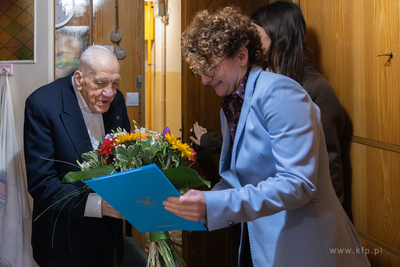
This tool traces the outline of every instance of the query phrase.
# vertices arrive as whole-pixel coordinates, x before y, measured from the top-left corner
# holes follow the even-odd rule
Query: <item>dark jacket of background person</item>
[[[329,82],[320,74],[314,69],[308,71],[303,78],[303,87],[310,96],[313,102],[320,108],[321,114],[321,118],[329,159],[329,166],[332,183],[336,194],[343,205],[344,194],[343,179],[343,166],[341,156],[341,142],[345,123],[343,111],[337,95]]]
[[[32,235],[32,242],[34,258],[41,267],[44,259],[47,266],[111,266],[104,263],[113,258],[115,248],[121,260],[123,253],[123,220],[109,217],[96,218],[84,217],[84,211],[87,197],[85,193],[67,202],[62,202],[43,213],[49,206],[72,192],[83,188],[84,184],[80,182],[73,185],[62,184],[61,180],[67,172],[80,170],[75,166],[77,160],[82,162],[82,154],[93,149],[87,130],[84,119],[73,88],[71,74],[42,87],[31,94],[26,100],[24,132],[24,146],[29,191],[34,200]],[[107,112],[103,113],[103,120],[106,133],[121,126],[130,132],[130,125],[124,98],[121,92],[118,90]]]

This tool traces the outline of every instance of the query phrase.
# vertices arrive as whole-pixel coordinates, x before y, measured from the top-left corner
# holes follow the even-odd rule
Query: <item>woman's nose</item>
[[[201,74],[201,80],[204,86],[205,85],[206,85],[210,83],[210,82],[213,78],[210,77],[204,74]]]

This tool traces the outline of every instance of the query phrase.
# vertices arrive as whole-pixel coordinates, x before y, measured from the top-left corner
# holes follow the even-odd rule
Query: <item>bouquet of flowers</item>
[[[105,140],[96,150],[90,151],[82,155],[84,162],[77,162],[82,171],[70,172],[62,179],[62,183],[70,183],[95,178],[101,176],[124,171],[154,163],[165,175],[181,194],[186,193],[190,188],[205,185],[210,186],[210,182],[205,180],[198,175],[198,173],[190,168],[196,159],[196,152],[188,145],[183,143],[172,134],[167,126],[162,134],[142,128],[141,129],[136,123],[135,130],[129,133],[120,128],[113,132],[106,135]],[[150,241],[148,260],[147,267],[156,266],[179,267],[186,266],[181,256],[174,246],[175,243],[170,241],[169,233],[166,231],[162,232],[149,233]],[[82,193],[92,191],[87,185],[85,188],[67,197],[70,198]],[[186,165],[191,162],[191,165]]]

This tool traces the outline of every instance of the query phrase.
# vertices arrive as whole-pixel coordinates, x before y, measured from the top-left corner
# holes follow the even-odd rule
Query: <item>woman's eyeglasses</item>
[[[227,55],[225,55],[216,63],[212,65],[209,66],[203,70],[197,70],[191,66],[190,65],[190,70],[193,76],[194,75],[197,79],[201,80],[201,74],[203,74],[208,77],[212,79],[215,75],[215,71],[217,67],[221,64],[223,60]]]

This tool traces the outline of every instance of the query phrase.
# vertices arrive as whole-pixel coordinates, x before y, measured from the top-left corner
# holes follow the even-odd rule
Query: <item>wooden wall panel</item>
[[[119,1],[119,17],[119,28],[122,33],[122,40],[118,43],[113,43],[110,39],[110,33],[117,28],[116,15],[116,0],[103,0],[101,4],[97,0],[98,6],[96,5],[94,9],[93,24],[93,44],[112,45],[114,49],[118,46],[124,47],[126,51],[126,57],[120,60],[121,69],[120,73],[121,77],[120,87],[119,88],[124,95],[128,92],[137,92],[136,81],[136,75],[142,75],[142,67],[143,63],[141,59],[142,57],[144,45],[143,23],[144,1]],[[139,107],[128,107],[128,114],[131,120],[131,127],[133,127],[132,120],[139,120]],[[141,109],[142,113],[141,119],[144,120],[144,101],[140,101],[142,105]]]
[[[352,143],[349,153],[352,169],[352,215],[355,227],[361,232],[380,242],[386,244],[386,249],[392,251],[397,251],[400,258],[400,214],[399,210],[400,200],[400,184],[397,178],[400,171],[400,154],[393,152],[356,143]],[[357,166],[363,166],[362,168]]]
[[[307,39],[315,53],[315,58],[321,72],[330,81],[338,95],[346,112],[351,119],[346,130],[349,134],[392,144],[400,145],[399,125],[400,113],[400,94],[398,94],[400,49],[399,42],[399,4],[397,0],[354,1],[346,1],[342,0],[332,1],[302,0],[301,4],[308,26]],[[395,57],[389,61],[390,57],[377,57],[377,55],[393,52]]]
[[[345,140],[343,144],[345,191],[345,207],[363,241],[363,246],[371,252],[368,256],[373,266],[400,266],[400,189],[399,178],[400,146],[399,123],[400,119],[399,68],[400,53],[399,38],[399,0],[373,0],[369,1],[343,0],[331,1],[299,0],[307,23],[307,41],[314,52],[314,59],[320,71],[329,81],[335,90],[344,109],[346,118]],[[393,53],[393,58],[378,54]],[[376,249],[381,250],[375,254]]]
[[[361,239],[364,249],[364,253],[367,254],[372,267],[389,267],[387,266],[399,267],[400,265],[400,260],[398,257],[394,256],[386,251],[382,249],[382,247],[374,245],[374,244],[365,240]]]

